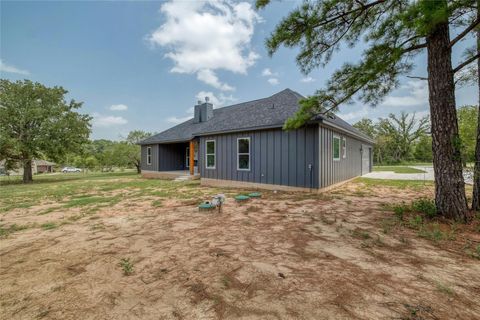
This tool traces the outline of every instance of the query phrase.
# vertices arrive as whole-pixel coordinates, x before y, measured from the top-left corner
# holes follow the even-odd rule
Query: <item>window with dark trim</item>
[[[237,170],[242,170],[249,171],[250,169],[250,139],[251,138],[248,137],[244,138],[238,138],[237,141]]]
[[[206,168],[209,169],[215,169],[216,159],[215,148],[216,150],[215,140],[206,140],[205,146]]]
[[[151,157],[152,159],[151,147],[147,147],[147,165],[151,165]]]
[[[333,146],[333,160],[338,161],[340,160],[340,137],[335,135],[333,137],[332,148]]]

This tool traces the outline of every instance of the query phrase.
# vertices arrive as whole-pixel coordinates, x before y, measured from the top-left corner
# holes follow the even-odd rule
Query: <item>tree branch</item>
[[[338,19],[342,18],[358,11],[364,11],[372,7],[383,3],[387,0],[378,0],[368,4],[362,4],[358,7],[349,11],[345,12],[343,12],[337,15],[327,19],[316,25],[311,26],[314,28],[325,25]]]
[[[412,51],[419,50],[417,49],[422,49],[427,47],[427,44],[425,43],[421,43],[423,44],[414,45],[410,47],[404,49],[403,52],[404,53],[408,53]]]
[[[405,76],[408,78],[415,79],[423,80],[427,80],[429,79],[425,77],[415,76]]]
[[[480,52],[478,52],[478,53],[465,61],[457,66],[457,67],[453,69],[453,73],[455,73],[459,71],[464,67],[469,64],[480,58]]]
[[[452,47],[459,41],[464,37],[477,26],[480,24],[480,20],[478,17],[473,23],[469,25],[469,26],[450,42],[449,47],[450,48]]]

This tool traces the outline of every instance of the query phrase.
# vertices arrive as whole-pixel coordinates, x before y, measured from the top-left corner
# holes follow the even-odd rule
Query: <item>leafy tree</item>
[[[397,116],[391,114],[386,118],[380,118],[376,124],[370,119],[365,118],[354,124],[353,126],[370,136],[375,140],[374,153],[374,159],[376,163],[384,164],[399,163],[399,162],[413,160],[414,150],[414,146],[421,137],[425,136],[428,126],[428,117],[423,117],[417,120],[414,114],[410,115],[404,112]],[[431,153],[431,142],[430,144],[430,155]]]
[[[69,152],[79,148],[87,141],[90,131],[90,116],[80,114],[75,111],[80,108],[82,104],[73,100],[69,102],[65,101],[66,90],[61,87],[50,88],[28,80],[12,82],[4,79],[0,79],[0,160],[6,159],[7,167],[11,167],[20,162],[24,169],[23,182],[28,183],[32,181],[32,159],[37,158],[48,158],[56,161]]]
[[[139,144],[142,140],[144,140],[153,134],[140,130],[130,131],[126,139],[127,144],[128,142],[129,148],[128,157],[130,161],[137,169],[137,173],[141,173],[141,148]]]
[[[432,147],[432,140],[430,136],[426,134],[423,134],[415,145],[414,150],[414,159],[420,161],[426,162],[430,162],[433,160]]]
[[[358,129],[362,132],[370,137],[370,138],[375,139],[376,135],[377,135],[376,128],[376,127],[372,120],[367,118],[364,118],[354,124],[352,126]]]
[[[476,106],[463,106],[458,109],[458,117],[459,131],[461,142],[461,147],[462,155],[464,162],[471,162],[475,161],[475,156],[476,134],[477,127],[478,107]]]
[[[429,127],[428,122],[428,117],[421,118],[417,121],[414,113],[410,118],[407,113],[403,112],[398,117],[391,113],[387,119],[380,119],[377,130],[379,136],[387,136],[391,138],[389,145],[392,150],[393,155],[393,159],[396,163],[402,160],[410,160],[412,151],[413,143],[426,133]]]
[[[267,40],[266,45],[270,54],[275,53],[282,45],[288,47],[300,47],[296,62],[305,74],[317,67],[327,65],[336,50],[344,44],[353,47],[363,38],[368,46],[358,64],[345,63],[341,69],[336,71],[327,83],[326,87],[305,100],[296,115],[285,123],[285,129],[297,128],[316,115],[335,110],[340,104],[352,101],[355,96],[365,104],[376,105],[397,86],[399,76],[409,74],[413,65],[413,57],[426,48],[427,54],[429,93],[435,176],[436,206],[440,214],[450,218],[466,221],[468,217],[459,145],[457,118],[456,114],[454,74],[480,57],[476,53],[453,69],[451,59],[452,48],[479,24],[479,19],[474,16],[477,0],[420,0],[416,1],[404,0],[389,1],[383,0],[325,0],[305,1],[282,20]],[[451,40],[449,30],[452,26],[463,30]],[[271,0],[257,0],[257,7],[265,7]]]

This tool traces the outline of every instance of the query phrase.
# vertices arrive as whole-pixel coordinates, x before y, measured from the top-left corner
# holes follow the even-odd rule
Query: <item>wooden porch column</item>
[[[189,145],[189,154],[190,152],[189,159],[189,165],[190,175],[194,175],[194,159],[195,149],[194,151],[195,145],[193,140],[190,140]]]

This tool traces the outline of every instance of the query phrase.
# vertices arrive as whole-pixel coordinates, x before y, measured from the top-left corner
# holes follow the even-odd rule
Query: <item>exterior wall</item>
[[[320,125],[319,128],[319,147],[320,152],[319,173],[320,188],[324,188],[330,185],[362,175],[362,152],[361,154],[362,145],[368,145],[368,144],[334,129]],[[333,137],[335,134],[341,138],[346,136],[346,158],[343,158],[342,149],[340,146],[340,160],[333,160]]]
[[[284,131],[280,129],[274,129],[258,131],[235,133],[201,137],[199,145],[199,171],[202,178],[229,180],[307,188],[318,188],[319,184],[318,161],[319,157],[318,146],[318,124],[293,131]],[[250,171],[237,171],[237,139],[241,137],[250,137]],[[205,169],[205,140],[216,140],[216,169]],[[308,165],[312,167],[311,172]]]
[[[154,171],[159,171],[158,144],[156,145],[142,145],[141,148],[141,169],[143,170]],[[152,153],[152,160],[150,165],[147,164],[147,147],[151,147]]]
[[[144,145],[141,146],[141,169],[148,171],[163,171],[186,170],[185,156],[186,148],[189,145],[185,143],[177,143],[173,144],[166,144]],[[152,161],[151,165],[147,165],[147,147],[152,147]]]

